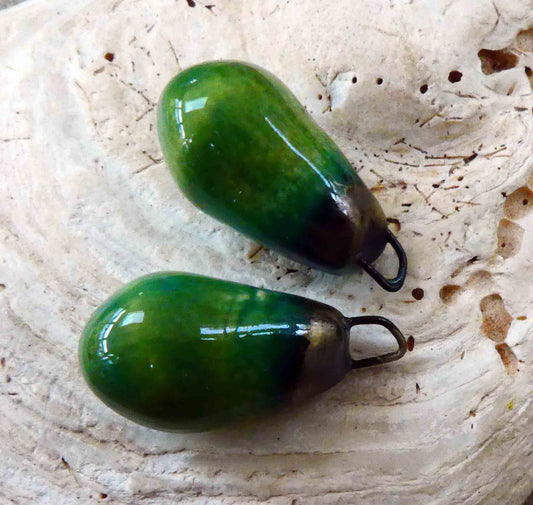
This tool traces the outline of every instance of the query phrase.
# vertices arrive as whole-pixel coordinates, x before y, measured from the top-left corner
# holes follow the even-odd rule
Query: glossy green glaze
[[[167,272],[143,277],[125,286],[98,309],[87,324],[80,342],[80,362],[84,377],[96,395],[117,412],[141,424],[164,430],[197,431],[211,429],[241,418],[254,417],[267,410],[295,401],[300,401],[327,389],[340,381],[351,368],[398,359],[405,351],[365,362],[353,362],[348,352],[349,328],[355,324],[385,324],[368,320],[348,320],[332,307],[300,297],[189,274]]]
[[[331,273],[339,274],[352,270],[356,265],[369,264],[379,256],[390,239],[385,217],[378,203],[332,140],[314,122],[290,91],[275,77],[262,69],[242,63],[221,61],[201,64],[181,72],[168,84],[161,97],[158,110],[158,130],[163,153],[173,175],[186,196],[199,208],[270,248],[276,249],[297,260]]]
[[[139,423],[163,429],[198,430],[211,428],[240,417],[252,416],[283,403],[295,389],[309,343],[306,335],[313,318],[329,321],[336,326],[341,324],[342,316],[331,308],[302,298],[198,276],[174,273],[163,273],[140,278],[119,291],[96,312],[85,329],[81,343],[80,356],[83,373],[94,392],[112,408]],[[346,352],[343,362],[330,363],[329,366],[340,366],[338,381],[351,367],[351,361]]]

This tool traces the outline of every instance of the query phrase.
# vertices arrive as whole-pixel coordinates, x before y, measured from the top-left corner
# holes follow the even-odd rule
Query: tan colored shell
[[[0,160],[0,494],[7,503],[224,504],[318,505],[341,504],[378,505],[522,504],[532,489],[533,393],[533,217],[529,197],[533,184],[532,0],[292,0],[34,0],[1,13]],[[390,318],[414,339],[412,352],[399,362],[351,373],[342,383],[307,405],[240,427],[202,435],[168,435],[137,426],[112,413],[89,392],[78,371],[76,351],[80,331],[93,309],[124,282],[157,269],[191,271],[308,296],[331,304],[347,315],[379,314]],[[183,198],[162,161],[156,134],[154,107],[164,84],[182,67],[215,58],[243,59],[266,67],[286,83],[339,145],[380,201],[409,255],[410,268],[405,287],[397,294],[383,292],[364,274],[334,279],[263,250],[249,257],[250,241],[199,212]],[[353,351],[372,348],[373,332],[356,340]],[[379,262],[381,270],[396,270],[392,254]]]

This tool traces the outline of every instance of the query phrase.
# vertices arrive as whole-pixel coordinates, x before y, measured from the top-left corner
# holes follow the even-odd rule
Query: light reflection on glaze
[[[261,336],[270,335],[279,331],[280,330],[285,330],[299,336],[307,336],[309,332],[309,325],[303,324],[296,324],[296,330],[290,324],[257,324],[259,325],[237,326],[227,326],[223,328],[204,327],[200,328],[201,340],[216,340],[216,337],[210,335],[228,335],[233,333],[237,334],[238,338],[242,338],[248,336]]]
[[[321,179],[326,187],[329,188],[332,194],[336,194],[334,186],[326,178],[316,166],[296,148],[294,147],[288,139],[272,122],[267,116],[264,116],[265,120],[276,133],[295,154],[306,162],[312,169]]]
[[[144,311],[134,311],[136,312],[131,312],[126,315],[121,322],[119,326],[123,327],[132,324],[139,324],[143,322],[144,320],[144,315],[145,315]]]
[[[102,359],[106,361],[110,364],[114,364],[116,361],[114,354],[109,352],[108,345],[108,338],[113,328],[118,321],[126,311],[126,310],[122,308],[118,308],[112,315],[109,323],[107,323],[103,326],[101,335],[98,340],[99,344],[97,355]]]
[[[208,97],[202,97],[191,100],[185,102],[184,113],[188,113],[192,112],[196,110],[200,110],[204,108],[208,99]]]
[[[200,97],[187,101],[183,101],[177,98],[174,101],[174,116],[177,126],[178,124],[180,139],[190,141],[190,139],[187,139],[186,133],[184,127],[183,115],[189,113],[199,110],[201,110],[205,107],[209,97]]]
[[[180,100],[176,98],[175,103],[174,116],[179,129],[180,138],[184,141],[186,137],[183,122],[183,102]]]

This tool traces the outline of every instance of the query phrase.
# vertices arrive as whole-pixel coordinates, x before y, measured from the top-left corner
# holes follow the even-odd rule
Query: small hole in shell
[[[412,290],[412,295],[415,300],[421,300],[424,296],[424,290],[421,288],[416,288]]]
[[[461,289],[461,286],[457,285],[446,285],[441,288],[439,294],[441,301],[447,305],[452,304],[455,300],[456,296]]]
[[[461,81],[463,75],[460,71],[454,70],[449,73],[448,80],[452,83],[456,83]]]
[[[510,69],[514,68],[517,64],[519,59],[517,55],[511,52],[506,49],[496,50],[481,49],[478,53],[481,63],[481,68],[484,74],[488,75]]]

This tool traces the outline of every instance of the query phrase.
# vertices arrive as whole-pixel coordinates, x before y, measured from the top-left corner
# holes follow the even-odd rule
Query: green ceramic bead
[[[405,351],[405,340],[389,320],[369,317],[348,319],[332,307],[300,297],[190,274],[170,272],[148,275],[128,284],[97,309],[85,328],[79,347],[80,364],[84,377],[95,394],[112,409],[138,423],[162,430],[199,431],[215,428],[239,419],[258,416],[265,411],[307,398],[327,389],[341,380],[350,369],[398,359]],[[354,362],[348,352],[349,328],[356,324],[381,324],[392,331],[399,344],[399,351],[380,357]]]
[[[383,212],[375,198],[331,139],[320,129],[289,90],[277,78],[260,68],[243,63],[222,61],[201,64],[180,72],[168,85],[161,96],[158,109],[158,132],[164,156],[180,188],[197,207],[266,246],[304,263],[334,274],[343,274],[363,265],[375,277],[379,275],[370,265],[382,252],[387,242],[391,242],[400,256],[400,271],[396,279],[386,282],[376,278],[387,290],[398,290],[403,282],[406,266],[403,251],[390,232]]]

